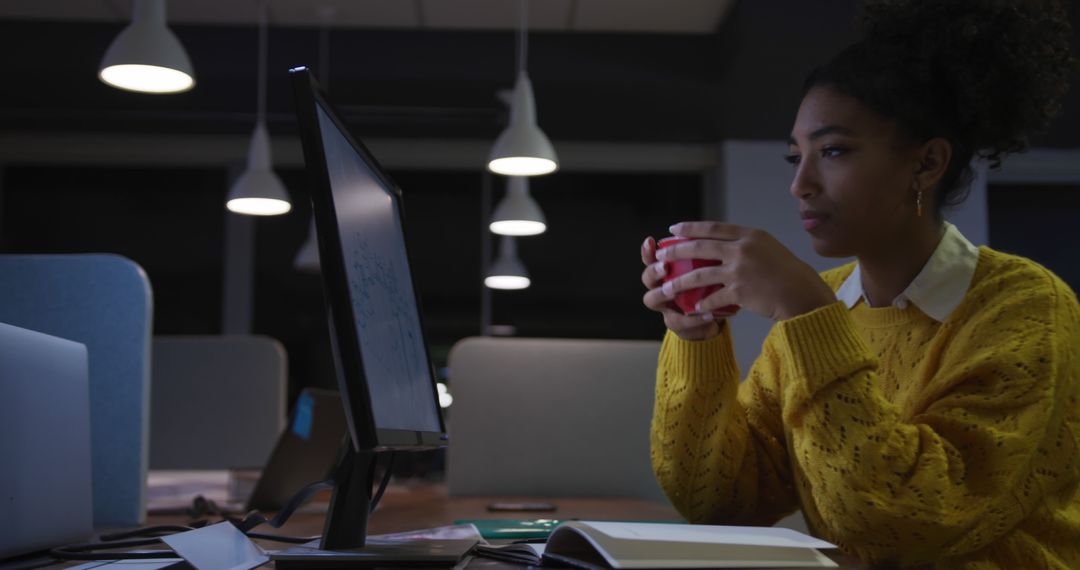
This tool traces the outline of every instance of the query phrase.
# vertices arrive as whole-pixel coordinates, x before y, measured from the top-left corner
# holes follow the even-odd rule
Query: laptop
[[[86,345],[33,331],[0,323],[0,475],[0,560],[91,538],[93,523],[88,356]]]
[[[310,483],[329,479],[347,430],[342,403],[338,391],[309,388],[304,388],[298,398],[287,428],[280,436],[270,457],[247,503],[247,510],[275,511],[288,503],[295,493]]]
[[[189,513],[200,508],[194,500],[198,495],[213,503],[213,507],[225,513],[240,514],[256,509],[263,511],[277,511],[286,505],[296,493],[310,483],[328,479],[336,463],[347,429],[341,400],[337,391],[305,387],[301,392],[285,429],[281,431],[266,463],[260,472],[247,474],[244,470],[228,472],[215,470],[151,471],[149,481],[149,510],[152,515]]]

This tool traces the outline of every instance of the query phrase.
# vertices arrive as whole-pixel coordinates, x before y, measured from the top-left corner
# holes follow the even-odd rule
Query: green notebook
[[[484,539],[506,539],[515,540],[538,539],[546,539],[553,529],[560,524],[563,520],[549,519],[521,520],[502,519],[470,519],[466,520],[456,520],[453,524],[474,524]]]

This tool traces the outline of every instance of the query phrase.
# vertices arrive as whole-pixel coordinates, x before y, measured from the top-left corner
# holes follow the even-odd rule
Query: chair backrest
[[[661,501],[666,500],[654,478],[649,457],[649,435],[659,345],[658,341],[468,338],[456,343],[449,356],[449,387],[454,399],[447,416],[450,440],[447,463],[448,491],[455,495],[601,496],[633,497]]]
[[[149,390],[149,356],[152,325],[152,294],[146,273],[131,260],[112,254],[80,254],[76,255],[0,255],[0,322],[86,344],[89,361],[91,441],[95,527],[140,525],[145,518],[145,501]]]
[[[151,469],[202,469],[259,468],[265,464],[285,423],[287,370],[285,350],[279,342],[268,336],[155,336],[153,340],[150,464]]]

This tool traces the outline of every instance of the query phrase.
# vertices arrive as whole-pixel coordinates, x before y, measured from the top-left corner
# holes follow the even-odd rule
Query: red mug
[[[674,303],[686,315],[700,315],[696,308],[697,304],[710,295],[720,289],[723,285],[712,285],[677,292]],[[662,281],[666,283],[674,279],[699,268],[720,265],[720,261],[716,260],[694,259],[679,259],[665,262],[666,271]],[[658,250],[669,246],[694,240],[696,238],[677,237],[673,236],[662,239],[658,242]],[[735,313],[740,309],[740,305],[728,305],[712,311],[716,315],[730,315]]]

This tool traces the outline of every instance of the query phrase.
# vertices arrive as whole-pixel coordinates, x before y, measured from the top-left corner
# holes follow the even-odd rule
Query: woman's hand
[[[729,305],[736,305],[776,321],[789,319],[835,302],[835,294],[812,267],[803,262],[765,231],[717,222],[682,222],[671,227],[672,235],[699,239],[670,246],[657,253],[658,263],[679,259],[703,259],[720,260],[720,265],[696,269],[663,285],[660,293],[668,303],[679,291],[712,285],[722,285],[721,289],[702,300],[697,311],[707,312]]]
[[[720,333],[720,328],[713,314],[709,313],[702,316],[684,316],[672,301],[673,297],[666,297],[661,288],[665,270],[663,262],[658,262],[656,258],[656,243],[653,237],[648,237],[642,245],[641,255],[645,268],[642,274],[642,282],[648,290],[643,299],[645,306],[662,314],[666,327],[685,340],[704,340],[715,336]]]

